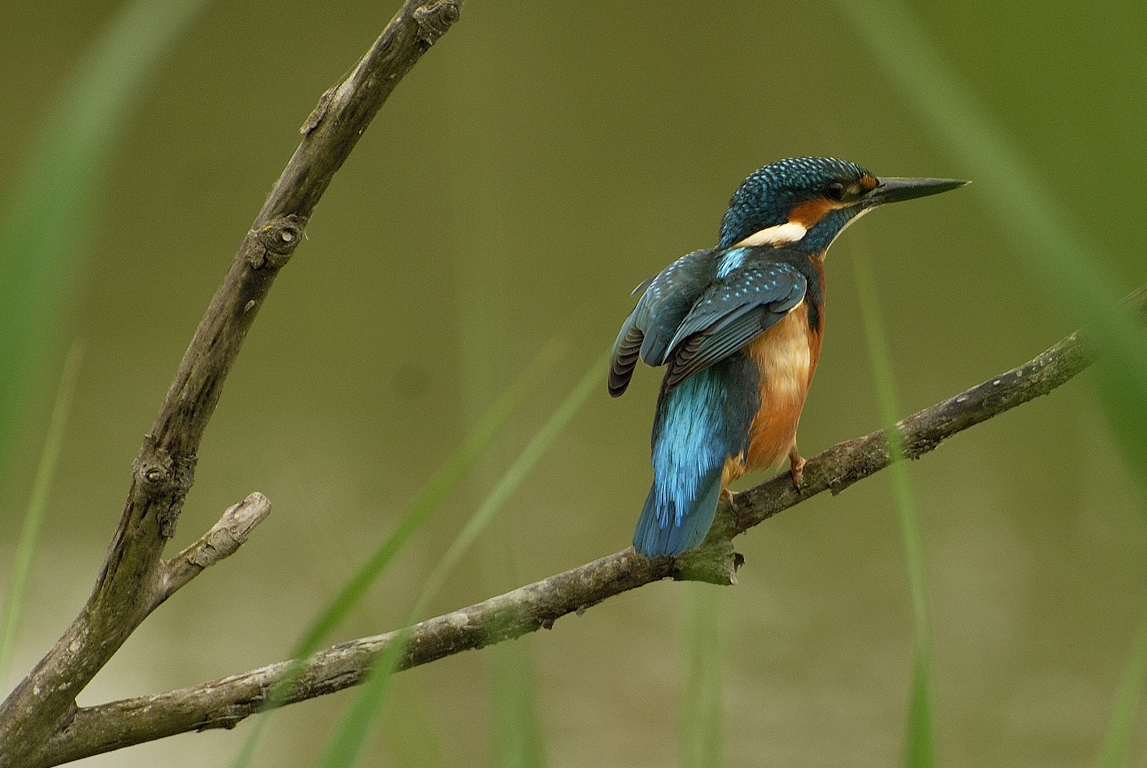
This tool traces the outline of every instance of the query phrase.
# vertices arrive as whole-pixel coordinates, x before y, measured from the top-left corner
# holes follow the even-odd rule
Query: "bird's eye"
[[[845,193],[845,189],[844,185],[838,182],[833,182],[826,187],[825,195],[830,199],[836,201],[841,201],[843,198]]]

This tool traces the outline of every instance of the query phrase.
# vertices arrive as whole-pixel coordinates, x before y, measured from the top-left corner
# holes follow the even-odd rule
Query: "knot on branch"
[[[449,29],[451,25],[459,19],[461,3],[457,0],[436,0],[413,11],[413,17],[419,28],[419,38],[429,46],[434,44]]]
[[[302,237],[305,220],[295,214],[289,214],[274,219],[259,229],[252,232],[256,244],[247,258],[254,269],[270,268],[278,269],[285,265],[290,258]]]
[[[133,473],[138,487],[149,502],[147,509],[155,506],[160,535],[166,538],[174,537],[176,524],[187,492],[193,483],[196,455],[184,456],[174,455],[166,449],[157,446],[154,436],[149,434],[145,437],[144,448],[133,464]]]
[[[198,733],[213,729],[221,729],[230,730],[234,728],[244,719],[252,714],[251,708],[242,703],[225,706],[221,711],[210,713],[208,717],[192,726],[193,730]]]
[[[154,436],[149,434],[145,438],[145,446],[134,463],[133,469],[137,482],[150,496],[159,497],[186,491],[190,487],[195,465],[195,456],[181,458],[173,455],[167,449],[156,446]]]

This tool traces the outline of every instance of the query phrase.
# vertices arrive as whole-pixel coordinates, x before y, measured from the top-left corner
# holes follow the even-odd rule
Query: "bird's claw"
[[[789,452],[790,466],[790,473],[793,484],[798,493],[802,491],[803,477],[803,471],[807,461],[799,455],[795,446]]]

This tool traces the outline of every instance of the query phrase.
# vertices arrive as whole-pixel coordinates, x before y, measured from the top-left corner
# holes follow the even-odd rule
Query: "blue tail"
[[[675,499],[655,482],[647,497],[633,536],[633,547],[640,553],[649,557],[678,554],[685,550],[698,546],[705,538],[713,521],[721,485],[721,467],[708,473],[700,484],[698,496],[692,499]]]
[[[740,354],[736,354],[693,375],[668,391],[664,382],[654,424],[652,454],[654,480],[634,533],[633,545],[638,552],[647,556],[674,555],[702,543],[713,521],[721,487],[722,472],[728,457],[740,455],[747,449],[750,425],[759,407],[758,375],[755,364]]]

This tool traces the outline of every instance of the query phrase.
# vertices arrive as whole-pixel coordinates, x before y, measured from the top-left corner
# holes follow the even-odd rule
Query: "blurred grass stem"
[[[1127,749],[1132,728],[1137,716],[1147,674],[1147,611],[1144,612],[1132,645],[1131,652],[1120,685],[1106,735],[1103,742],[1098,763],[1099,768],[1121,768],[1125,764]]]
[[[680,764],[683,768],[719,768],[723,763],[722,705],[724,690],[724,643],[723,630],[725,593],[711,585],[697,583],[686,585],[687,608],[686,613],[685,653]]]
[[[160,64],[210,0],[136,0],[122,5],[96,34],[53,100],[30,149],[27,164],[17,178],[8,207],[0,219],[0,306],[4,306],[4,320],[0,324],[0,486],[9,473],[9,459],[22,429],[46,360],[56,353],[57,334],[70,308],[74,286],[84,274],[103,183],[116,146]]]
[[[460,446],[433,475],[400,519],[398,525],[343,587],[340,592],[314,621],[292,651],[293,665],[268,696],[265,709],[279,707],[287,690],[296,682],[308,656],[319,648],[322,642],[348,615],[406,544],[481,458],[502,431],[509,420],[564,352],[564,344],[552,338],[477,422]],[[262,718],[244,743],[232,766],[242,768],[250,764],[268,718]]]
[[[409,611],[404,627],[376,663],[329,743],[318,764],[319,768],[351,768],[357,763],[376,713],[381,708],[389,683],[400,654],[404,652],[413,623],[427,608],[463,556],[494,518],[586,400],[599,387],[604,378],[609,356],[602,356],[591,367],[534,436],[503,475],[489,495],[471,517],[428,577],[419,596]]]
[[[931,651],[932,639],[923,538],[917,508],[906,461],[899,460],[889,466],[897,515],[902,535],[914,625],[913,673],[910,694],[904,763],[909,768],[930,768],[935,765],[934,724]],[[854,235],[851,249],[861,310],[881,419],[887,426],[885,432],[889,453],[898,457],[906,457],[905,443],[897,425],[898,407],[889,345],[881,314],[876,282],[863,240]]]
[[[10,584],[3,614],[3,633],[0,637],[0,683],[6,675],[11,661],[34,554],[46,512],[48,497],[52,486],[62,447],[65,430],[70,412],[83,353],[83,347],[77,341],[72,346],[65,360],[50,419],[14,559]]]

